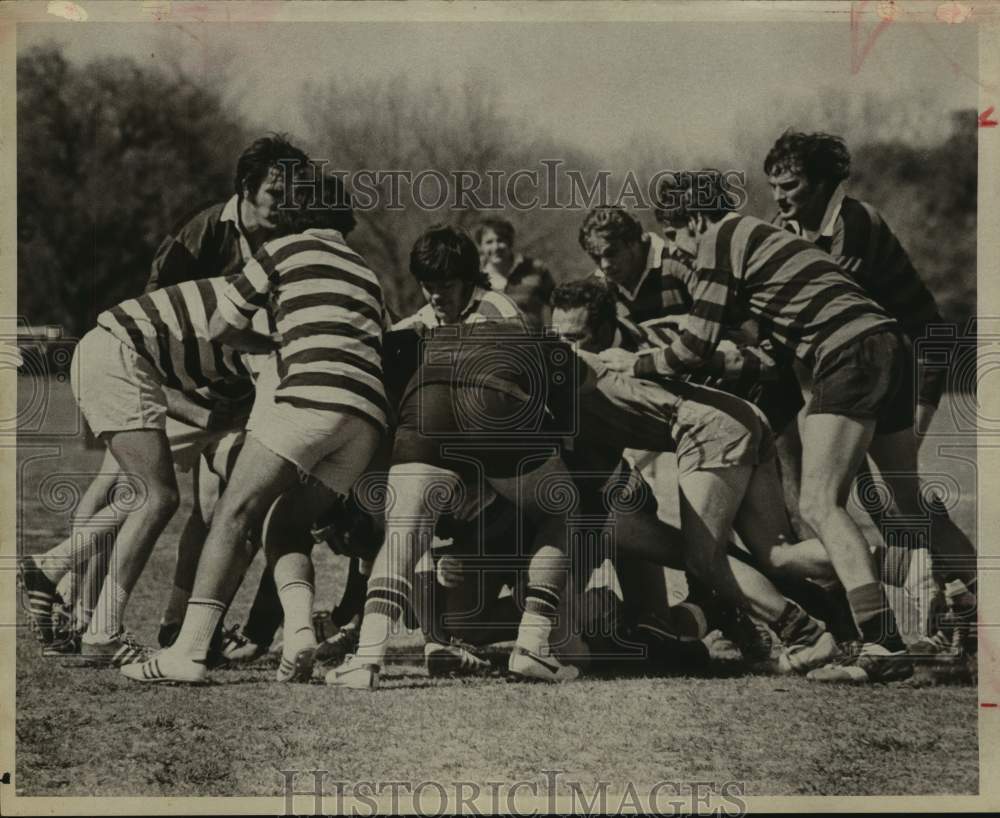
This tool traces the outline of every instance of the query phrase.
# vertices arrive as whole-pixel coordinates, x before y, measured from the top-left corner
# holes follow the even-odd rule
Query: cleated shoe
[[[106,642],[89,642],[81,640],[80,650],[69,663],[76,666],[106,668],[117,667],[142,661],[148,657],[151,652],[148,648],[136,641],[134,637],[126,631],[122,630]]]
[[[822,667],[840,658],[841,652],[832,634],[824,631],[812,642],[803,641],[798,643],[794,642],[785,645],[778,657],[776,664],[777,673],[806,675],[809,671]]]
[[[379,687],[380,668],[378,664],[366,662],[359,657],[352,655],[347,657],[343,664],[338,668],[330,670],[325,677],[325,684],[357,690],[375,690]]]
[[[221,653],[226,662],[236,664],[249,663],[265,655],[266,649],[246,637],[242,632],[238,624],[222,632]]]
[[[553,656],[549,655],[544,656],[526,649],[516,644],[510,656],[508,667],[511,674],[522,679],[550,682],[561,682],[572,681],[578,678],[579,674],[578,668],[561,662]]]
[[[331,667],[336,667],[343,663],[348,655],[354,653],[357,649],[360,632],[360,628],[355,625],[345,625],[337,632],[320,643],[317,649],[315,658],[317,663]]]
[[[493,668],[490,662],[479,657],[460,643],[453,640],[451,644],[443,644],[431,641],[427,642],[424,648],[425,663],[429,677],[466,676],[482,676],[491,674]]]
[[[307,683],[312,680],[313,670],[315,659],[316,645],[312,645],[301,648],[292,657],[288,657],[283,653],[276,674],[276,681],[283,683]]]
[[[18,583],[28,598],[27,614],[31,630],[42,645],[50,645],[55,639],[53,628],[53,607],[62,602],[56,590],[56,586],[42,571],[33,557],[27,556],[17,560],[17,573]]]
[[[76,656],[80,655],[81,647],[82,632],[81,631],[67,633],[61,638],[45,646],[42,653],[43,658],[63,658]]]
[[[179,656],[168,649],[159,651],[146,661],[121,666],[121,673],[131,680],[145,683],[190,684],[202,684],[206,682],[207,670],[205,664],[191,659],[185,656]]]
[[[908,651],[904,650],[894,652],[877,643],[866,643],[861,645],[859,651],[848,653],[837,661],[809,672],[806,678],[812,681],[832,683],[863,684],[883,683],[904,680],[910,678],[913,672],[912,658]]]
[[[774,646],[770,631],[764,626],[759,624],[746,612],[732,608],[726,608],[721,616],[720,629],[724,637],[730,640],[739,650],[746,662],[750,664],[758,664],[770,660]]]

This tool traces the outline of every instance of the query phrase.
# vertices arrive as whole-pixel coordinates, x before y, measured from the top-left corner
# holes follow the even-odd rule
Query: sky
[[[666,22],[438,23],[68,23],[22,24],[17,28],[18,50],[54,39],[72,61],[85,61],[104,55],[126,55],[150,65],[169,57],[197,76],[225,73],[228,98],[257,126],[299,133],[303,128],[301,87],[305,79],[321,82],[334,77],[345,83],[406,74],[416,83],[435,80],[451,88],[470,76],[486,76],[499,87],[501,107],[512,117],[527,120],[560,141],[600,155],[652,135],[708,154],[732,152],[741,131],[787,107],[817,105],[834,90],[853,103],[872,95],[913,113],[903,124],[905,140],[933,140],[948,131],[951,110],[978,106],[976,31],[972,26],[898,23],[885,28],[857,72],[852,71],[852,32],[845,15],[833,22],[743,23]]]

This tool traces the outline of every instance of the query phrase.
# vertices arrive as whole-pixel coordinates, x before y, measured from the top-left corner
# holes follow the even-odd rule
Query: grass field
[[[363,694],[312,685],[278,685],[273,681],[274,663],[266,659],[247,669],[216,672],[209,687],[144,688],[126,681],[118,672],[63,668],[56,660],[43,660],[30,632],[20,629],[17,647],[16,786],[22,795],[283,795],[281,770],[329,770],[328,782],[385,781],[544,781],[544,770],[564,770],[561,781],[575,781],[587,792],[605,780],[612,795],[631,785],[643,792],[659,781],[744,781],[746,795],[972,794],[978,791],[977,699],[972,687],[911,688],[900,684],[861,689],[814,685],[800,679],[734,675],[726,663],[707,677],[631,677],[591,679],[556,687],[516,684],[500,678],[474,681],[431,680],[413,659],[420,639],[403,638],[379,693]],[[64,386],[53,384],[43,429],[21,439],[19,549],[27,554],[45,550],[67,533],[70,509],[54,510],[50,475],[61,474],[82,487],[100,462],[101,452],[85,449],[79,436],[53,437],[48,432],[72,429],[72,405]],[[976,474],[972,439],[949,436],[950,414],[942,409],[923,454],[925,472],[951,475],[962,488],[953,517],[969,533],[976,527]],[[150,645],[168,589],[182,509],[161,540],[128,608],[129,628]],[[338,598],[343,566],[317,550],[319,603],[327,606]],[[260,571],[258,559],[228,619],[242,620]],[[181,479],[186,505],[189,481]]]

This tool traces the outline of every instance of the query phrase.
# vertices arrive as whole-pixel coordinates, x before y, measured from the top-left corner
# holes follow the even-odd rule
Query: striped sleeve
[[[218,305],[219,312],[226,321],[233,326],[242,329],[248,326],[257,310],[266,305],[276,275],[269,255],[263,249],[245,264],[242,271],[234,277],[223,293]]]
[[[699,271],[691,294],[693,303],[684,331],[668,346],[649,355],[639,357],[634,374],[641,376],[657,374],[666,375],[680,375],[707,367],[713,361],[713,354],[722,336],[725,312],[732,293],[733,277],[727,270],[703,269]]]

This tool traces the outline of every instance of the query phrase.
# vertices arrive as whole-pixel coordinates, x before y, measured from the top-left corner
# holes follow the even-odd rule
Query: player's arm
[[[254,354],[266,354],[278,348],[280,341],[277,337],[257,332],[251,328],[252,317],[260,308],[266,306],[272,285],[272,277],[266,271],[261,261],[270,265],[266,252],[262,249],[254,258],[247,262],[242,271],[233,278],[220,297],[215,311],[209,320],[209,334],[211,339],[236,349]]]
[[[878,249],[868,277],[867,285],[879,303],[883,304],[908,337],[915,342],[927,336],[928,327],[946,323],[933,296],[919,275],[897,237],[877,213],[870,212],[868,246],[875,244]],[[947,370],[939,367],[921,367],[917,391],[918,415],[926,415],[926,426],[941,400],[947,377]]]

